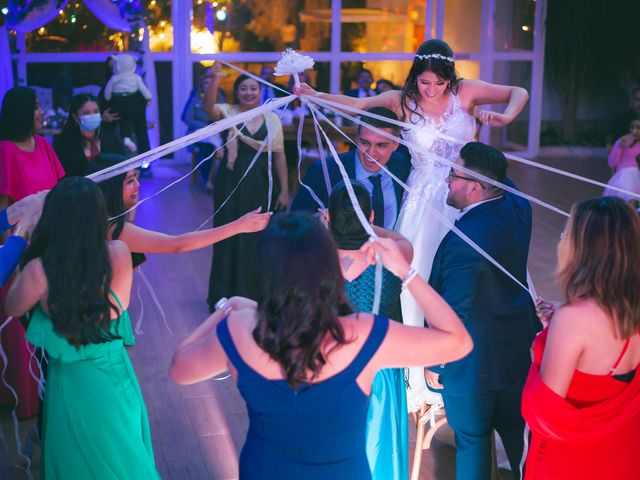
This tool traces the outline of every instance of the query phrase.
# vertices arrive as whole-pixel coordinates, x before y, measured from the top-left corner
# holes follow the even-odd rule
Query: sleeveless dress
[[[367,418],[366,449],[373,480],[408,480],[408,421],[404,372],[400,367],[392,369],[383,369],[377,372],[373,381]],[[371,265],[352,281],[345,280],[346,295],[355,311],[370,312],[373,306],[375,287],[375,265]],[[400,319],[399,297],[401,292],[401,280],[386,269],[383,270],[380,310],[380,314],[389,318]]]
[[[405,194],[395,229],[410,241],[414,250],[412,265],[425,280],[429,279],[435,254],[440,243],[451,227],[438,217],[438,213],[452,225],[459,211],[446,204],[448,189],[446,179],[451,168],[450,163],[456,160],[462,147],[466,143],[473,140],[475,132],[475,119],[461,108],[459,96],[450,93],[448,107],[439,122],[426,115],[411,114],[407,122],[413,125],[412,129],[402,131],[403,138],[413,144],[410,148],[412,167],[407,183],[410,189]],[[408,404],[410,411],[417,411],[424,401],[435,402],[440,396],[427,391],[423,368],[409,368],[409,377]],[[424,317],[420,308],[408,291],[402,293],[401,298],[403,321],[406,325],[424,326]],[[438,137],[438,133],[459,139],[459,143]],[[411,102],[411,109],[421,109],[416,103]]]
[[[228,329],[227,319],[222,320],[216,329],[219,340],[229,360],[237,371],[237,386],[247,405],[249,416],[249,428],[246,440],[240,455],[240,479],[261,480],[328,480],[363,480],[372,479],[365,451],[365,432],[369,398],[362,391],[355,381],[380,346],[388,330],[388,319],[376,316],[371,332],[354,360],[342,371],[323,381],[311,384],[304,384],[297,389],[291,388],[285,380],[268,380],[245,363],[235,346]]]
[[[37,305],[26,332],[28,342],[47,350],[48,366],[44,400],[43,431],[43,479],[50,480],[84,479],[117,480],[160,479],[155,465],[147,412],[137,379],[124,345],[134,341],[128,312],[124,310],[120,317],[113,321],[111,331],[122,338],[103,343],[85,345],[77,348],[55,332],[50,317]],[[112,294],[121,308],[119,300]]]
[[[214,227],[226,224],[259,207],[263,213],[268,211],[269,179],[268,156],[266,147],[246,176],[242,178],[257,152],[255,144],[266,139],[270,131],[272,135],[273,151],[282,151],[282,127],[274,114],[266,117],[259,128],[252,134],[246,126],[238,129],[245,138],[255,141],[253,146],[241,140],[236,140],[237,155],[232,161],[232,169],[228,168],[229,162],[229,150],[225,149],[225,156],[215,175],[214,184],[214,211],[220,209],[212,221]],[[236,235],[214,244],[209,284],[208,304],[213,307],[220,298],[238,295],[253,299],[257,298],[258,284],[254,274],[255,253],[260,232]],[[272,172],[273,190],[271,205],[272,211],[280,191],[280,185],[273,160]],[[227,108],[229,116],[236,113],[233,109]],[[224,104],[217,106],[222,109]]]
[[[576,370],[570,383],[566,398],[562,398],[545,385],[540,375],[540,367],[547,337],[548,329],[544,329],[535,340],[533,349],[534,359],[523,393],[522,413],[531,431],[531,440],[526,463],[525,480],[578,479],[582,480],[617,479],[640,479],[640,464],[638,460],[637,441],[640,430],[640,373],[638,369],[622,376],[612,374],[627,349],[627,342],[609,375],[593,375]]]

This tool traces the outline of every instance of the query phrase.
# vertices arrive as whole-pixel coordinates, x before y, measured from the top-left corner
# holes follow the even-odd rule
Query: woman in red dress
[[[637,370],[640,358],[640,219],[629,205],[610,196],[583,202],[574,207],[558,247],[558,268],[556,277],[565,292],[567,303],[555,311],[549,325],[534,342],[534,361],[524,390],[522,407],[523,415],[531,431],[531,443],[527,457],[525,480],[556,479],[640,479],[640,460],[637,449],[637,440],[640,433],[640,374]]]
[[[23,87],[16,87],[9,90],[5,95],[0,113],[0,209],[40,191],[50,189],[64,176],[64,171],[51,145],[42,137],[34,133],[42,128],[42,110],[38,104],[33,90]],[[6,368],[4,379],[18,395],[17,415],[22,418],[36,415],[38,411],[37,383],[30,373],[29,365],[31,357],[31,370],[34,376],[38,375],[39,368],[29,351],[24,336],[25,329],[17,318],[5,323],[7,318],[3,308],[5,297],[11,282],[9,281],[0,291],[0,337],[1,345],[8,358],[6,367],[0,359],[0,369]],[[0,381],[0,406],[16,406],[14,394]]]

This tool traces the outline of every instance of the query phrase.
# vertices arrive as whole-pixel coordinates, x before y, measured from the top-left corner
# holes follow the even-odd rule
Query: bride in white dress
[[[478,120],[485,125],[497,127],[509,124],[524,107],[528,99],[527,91],[520,87],[496,85],[477,80],[464,80],[457,77],[452,49],[443,40],[433,39],[425,42],[419,47],[402,91],[392,90],[374,97],[359,98],[321,93],[304,84],[294,89],[294,93],[314,96],[364,110],[380,106],[388,108],[395,112],[400,120],[411,125],[402,132],[403,139],[410,143],[412,169],[407,182],[409,189],[405,194],[395,229],[412,242],[414,253],[412,267],[419,271],[421,276],[428,279],[437,248],[459,212],[445,204],[448,188],[446,181],[452,162],[456,160],[463,145],[474,138],[476,127],[474,115],[476,106],[491,104],[507,104],[503,113],[487,110],[478,112]],[[439,400],[439,395],[428,390],[425,382],[424,367],[409,368],[409,385],[407,396],[409,411],[418,411],[425,401],[431,405]],[[424,325],[424,318],[418,305],[410,296],[403,293],[401,297],[403,322],[408,325]],[[429,374],[429,386],[438,389],[442,387],[434,374]],[[459,140],[457,141],[441,138],[441,134]],[[446,222],[439,218],[438,213],[445,218]]]

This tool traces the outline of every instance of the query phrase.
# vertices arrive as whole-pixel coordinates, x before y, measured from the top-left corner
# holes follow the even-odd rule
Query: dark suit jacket
[[[454,232],[450,230],[441,243],[436,254],[429,282],[460,317],[474,341],[473,351],[461,360],[429,369],[440,374],[446,394],[471,396],[506,387],[525,377],[531,364],[530,348],[535,335],[540,328],[533,303],[528,293],[478,253]],[[522,283],[527,285],[526,271],[532,219],[531,208],[528,201],[505,191],[503,197],[477,206],[466,213],[455,225],[465,234]]]
[[[303,183],[310,187],[327,207],[330,193],[327,190],[321,161],[318,161],[310,166],[303,179]],[[388,170],[405,183],[411,167],[410,160],[403,155],[394,152],[386,166]],[[306,210],[315,213],[320,206],[315,201],[305,187],[301,185],[292,203],[291,208],[292,211],[301,210]],[[342,154],[339,157],[344,166],[349,178],[356,179],[356,149]],[[326,161],[332,188],[343,178],[334,159],[329,157]],[[401,186],[394,181],[394,188],[398,209],[401,204],[404,192]]]

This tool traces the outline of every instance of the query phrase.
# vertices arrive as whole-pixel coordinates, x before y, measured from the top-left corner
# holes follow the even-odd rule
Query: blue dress
[[[383,317],[375,317],[373,328],[361,349],[349,366],[335,375],[323,381],[311,384],[305,384],[297,389],[291,388],[285,380],[268,380],[251,368],[240,356],[230,335],[226,318],[217,327],[218,338],[229,360],[238,372],[237,386],[247,404],[249,416],[249,428],[246,440],[240,455],[240,479],[263,480],[299,479],[310,480],[366,480],[372,478],[365,450],[366,421],[369,399],[356,383],[356,379],[376,352],[385,336],[388,328],[388,320]]]
[[[408,420],[404,374],[404,369],[383,369],[378,372],[374,378],[367,417],[367,429],[366,452],[374,480],[408,480]],[[372,310],[375,288],[375,268],[373,264],[351,282],[345,280],[345,288],[347,297],[356,311],[368,312]],[[401,280],[387,270],[383,268],[380,314],[396,320],[400,320],[400,304]]]

